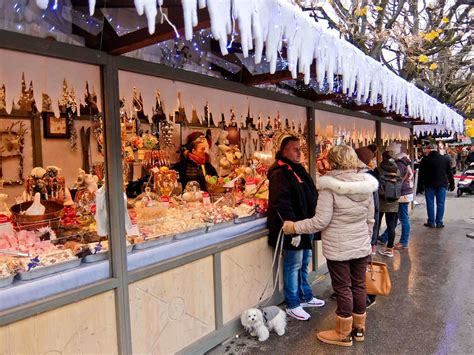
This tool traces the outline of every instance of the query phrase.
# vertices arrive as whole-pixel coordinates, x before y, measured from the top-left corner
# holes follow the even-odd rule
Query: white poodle
[[[286,319],[286,314],[278,306],[270,306],[261,310],[254,308],[248,309],[241,314],[241,322],[245,329],[249,332],[251,336],[258,336],[258,341],[266,341],[269,337],[269,332],[273,330],[280,336],[284,335],[287,322]]]

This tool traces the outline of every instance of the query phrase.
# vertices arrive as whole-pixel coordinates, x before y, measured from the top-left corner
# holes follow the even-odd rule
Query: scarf
[[[204,165],[206,162],[206,157],[202,158],[190,152],[189,151],[187,155],[189,159],[198,165]]]

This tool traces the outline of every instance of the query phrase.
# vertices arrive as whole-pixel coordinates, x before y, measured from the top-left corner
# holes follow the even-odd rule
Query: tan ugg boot
[[[344,318],[336,316],[336,325],[335,330],[330,330],[319,332],[317,335],[317,339],[325,343],[347,347],[352,346],[352,335],[351,337],[353,319],[352,317]]]
[[[365,333],[366,313],[361,314],[357,314],[353,313],[353,317],[352,334],[354,340],[359,342],[364,341]]]

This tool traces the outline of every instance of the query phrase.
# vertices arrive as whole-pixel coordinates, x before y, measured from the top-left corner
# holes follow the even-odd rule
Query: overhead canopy
[[[268,72],[256,75],[243,66],[239,73],[230,72],[225,77],[231,80],[236,78],[249,85],[276,84],[288,88],[296,95],[313,100],[333,100],[342,106],[357,110],[368,111],[376,115],[389,117],[402,122],[438,124],[459,132],[463,131],[463,117],[456,112],[398,76],[380,63],[317,23],[298,6],[286,0],[181,0],[181,7],[178,1],[170,1],[163,4],[163,0],[122,0],[118,1],[72,0],[74,7],[88,6],[91,16],[95,11],[95,7],[128,8],[134,5],[139,15],[146,14],[148,28],[138,27],[136,31],[124,33],[110,32],[110,23],[104,21],[104,35],[98,34],[95,38],[96,43],[100,42],[101,48],[112,54],[121,54],[184,35],[187,40],[193,39],[193,30],[209,28],[218,44],[221,55],[231,63],[244,63],[250,54],[257,65],[264,59],[269,62]],[[276,70],[283,56],[288,70]],[[240,43],[241,59],[234,51],[234,41]],[[48,1],[36,0],[37,6],[47,9]],[[88,36],[85,43],[93,47],[95,36]],[[235,28],[239,28],[239,37],[235,38]],[[156,23],[162,17],[166,20]]]

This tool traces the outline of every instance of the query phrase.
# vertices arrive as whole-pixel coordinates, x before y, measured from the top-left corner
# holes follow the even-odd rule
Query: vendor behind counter
[[[180,161],[172,168],[178,171],[179,175],[179,180],[184,190],[188,181],[198,181],[202,191],[207,191],[205,177],[207,175],[216,176],[217,172],[210,162],[207,152],[209,147],[207,140],[202,132],[194,132],[187,136],[186,148],[182,153],[180,157]]]

